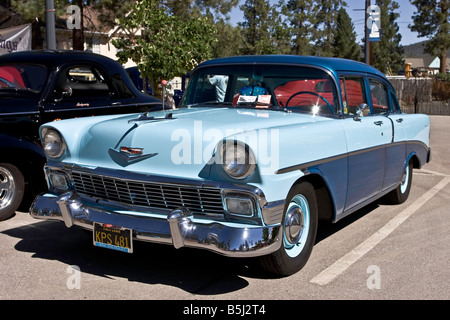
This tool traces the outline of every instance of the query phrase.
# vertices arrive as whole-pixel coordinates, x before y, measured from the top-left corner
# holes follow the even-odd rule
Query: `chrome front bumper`
[[[113,208],[85,201],[74,191],[70,191],[59,196],[48,193],[37,196],[30,208],[31,217],[42,219],[63,220],[67,227],[77,226],[93,230],[93,222],[104,223],[133,229],[133,239],[158,243],[171,244],[176,248],[187,247],[205,249],[227,256],[236,257],[252,257],[266,255],[278,250],[281,245],[281,230],[280,225],[264,226],[257,226],[238,223],[219,222],[209,220],[195,219],[189,210],[183,208],[171,211],[166,218],[162,215],[142,214],[131,212],[115,212]]]

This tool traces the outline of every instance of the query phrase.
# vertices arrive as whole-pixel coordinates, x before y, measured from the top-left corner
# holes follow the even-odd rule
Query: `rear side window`
[[[90,97],[103,98],[108,96],[111,91],[102,73],[96,68],[89,66],[72,66],[61,73],[57,81],[55,88],[55,92],[63,92],[66,88],[70,88],[72,93],[71,97],[75,98],[84,97]]]
[[[388,97],[388,93],[387,88],[384,84],[374,79],[370,79],[369,81],[371,98],[372,100],[373,109],[373,113],[376,114],[385,113],[389,111]]]
[[[390,91],[390,99],[393,113],[394,112],[401,112],[401,109],[399,105],[398,101],[394,92],[392,91]]]

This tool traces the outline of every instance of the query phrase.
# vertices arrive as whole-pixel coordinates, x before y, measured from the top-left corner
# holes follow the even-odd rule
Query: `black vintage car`
[[[22,203],[25,209],[34,195],[45,190],[46,186],[43,170],[45,155],[39,141],[38,129],[41,124],[67,118],[81,117],[150,111],[161,108],[161,101],[153,97],[144,94],[137,90],[122,66],[113,60],[97,54],[77,51],[50,51],[46,50],[11,53],[0,56],[0,220],[10,218]]]

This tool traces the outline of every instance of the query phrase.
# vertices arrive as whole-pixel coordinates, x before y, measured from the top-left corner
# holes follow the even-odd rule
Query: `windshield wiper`
[[[244,108],[248,108],[260,110],[261,110],[282,111],[287,113],[291,113],[291,111],[283,107],[275,106],[269,103],[266,103],[254,101],[255,102],[240,102],[235,106],[233,107],[237,108],[241,107]]]
[[[268,103],[253,101],[250,101],[246,102],[238,102],[236,106],[236,107],[243,106],[248,106],[255,107],[259,106],[264,107],[269,107],[273,104],[269,103]]]
[[[187,108],[201,106],[218,105],[232,105],[232,103],[230,102],[222,102],[214,100],[214,101],[201,102],[193,104],[187,105],[186,106]]]

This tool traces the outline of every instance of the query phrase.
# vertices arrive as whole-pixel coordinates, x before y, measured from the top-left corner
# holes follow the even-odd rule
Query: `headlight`
[[[221,150],[221,154],[222,166],[225,172],[231,177],[237,179],[243,179],[249,176],[254,172],[256,165],[256,161],[255,157],[253,153],[247,145],[240,142],[234,141],[227,141],[222,144]]]
[[[66,149],[66,145],[64,140],[58,131],[54,129],[48,128],[44,128],[41,133],[43,146],[46,155],[52,158],[57,158],[61,157],[64,153]]]

